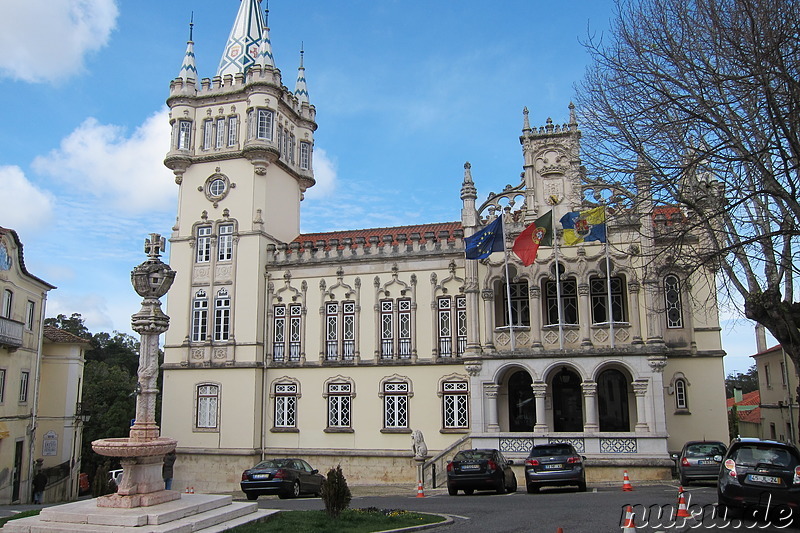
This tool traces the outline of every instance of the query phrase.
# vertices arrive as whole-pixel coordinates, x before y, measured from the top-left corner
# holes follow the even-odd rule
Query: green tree
[[[757,367],[754,363],[746,372],[732,372],[728,374],[725,380],[726,392],[726,397],[733,397],[735,388],[741,389],[743,393],[747,393],[759,390]]]
[[[57,315],[55,318],[46,318],[44,322],[45,325],[51,326],[70,333],[87,340],[91,340],[92,335],[84,324],[84,321],[81,314],[77,313],[73,313],[69,318],[62,314]]]

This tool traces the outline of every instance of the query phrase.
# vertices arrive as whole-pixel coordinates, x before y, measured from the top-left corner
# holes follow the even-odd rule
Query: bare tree
[[[670,229],[673,238],[663,252],[680,259],[685,267],[718,269],[727,294],[744,302],[744,314],[764,327],[782,344],[800,376],[800,305],[794,283],[800,264],[797,260],[800,212],[798,169],[800,157],[800,0],[618,0],[612,27],[606,36],[590,36],[585,44],[593,61],[577,91],[582,128],[592,150],[585,156],[590,175],[600,176],[637,196],[648,205],[679,207],[680,219]]]

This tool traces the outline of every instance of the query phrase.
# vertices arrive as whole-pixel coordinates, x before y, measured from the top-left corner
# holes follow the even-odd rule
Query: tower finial
[[[193,11],[192,11],[190,16],[190,20],[189,29],[190,29],[189,34],[189,41],[193,41]]]
[[[267,2],[267,6],[264,11],[263,29],[256,59],[256,65],[261,68],[262,71],[276,67],[275,66],[269,33],[268,16],[269,11]]]
[[[242,0],[237,16],[230,34],[218,68],[217,75],[222,76],[244,73],[257,61],[264,29],[264,21],[261,14],[259,0]]]
[[[309,103],[309,95],[306,83],[304,63],[304,44],[301,40],[300,63],[298,70],[298,75],[294,93],[300,103]]]
[[[197,79],[197,73],[194,50],[193,49],[193,11],[191,14],[189,28],[189,39],[187,42],[187,46],[182,65],[178,77],[179,78],[183,79],[186,85],[194,84]]]
[[[523,128],[523,132],[530,132],[531,128],[529,120],[529,111],[526,105],[523,110],[524,119]]]

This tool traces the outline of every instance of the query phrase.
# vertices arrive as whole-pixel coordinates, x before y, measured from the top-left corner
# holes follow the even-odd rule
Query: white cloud
[[[0,166],[0,184],[8,201],[3,202],[3,208],[0,217],[0,225],[13,229],[22,234],[28,231],[34,232],[36,230],[47,226],[51,220],[54,203],[53,197],[47,192],[36,188],[26,177],[22,170],[16,166]]]
[[[108,41],[119,13],[116,0],[3,0],[0,26],[0,74],[28,82],[50,82],[69,77],[82,71],[85,56],[104,47]]]
[[[314,148],[313,159],[314,177],[316,181],[315,185],[306,191],[305,198],[310,198],[314,199],[327,197],[336,189],[337,175],[336,163],[333,158],[329,157],[326,151],[320,148]]]
[[[174,209],[177,193],[173,174],[162,164],[170,139],[167,109],[163,109],[147,119],[130,137],[126,137],[123,128],[113,125],[103,125],[93,118],[86,119],[81,125],[62,141],[60,147],[47,155],[37,157],[32,164],[36,171],[70,183],[76,188],[110,203],[110,207],[131,214]]]

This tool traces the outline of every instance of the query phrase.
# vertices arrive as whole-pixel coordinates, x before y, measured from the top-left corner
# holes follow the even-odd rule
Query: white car
[[[109,470],[109,477],[108,482],[114,482],[117,487],[119,487],[122,481],[123,469]]]

